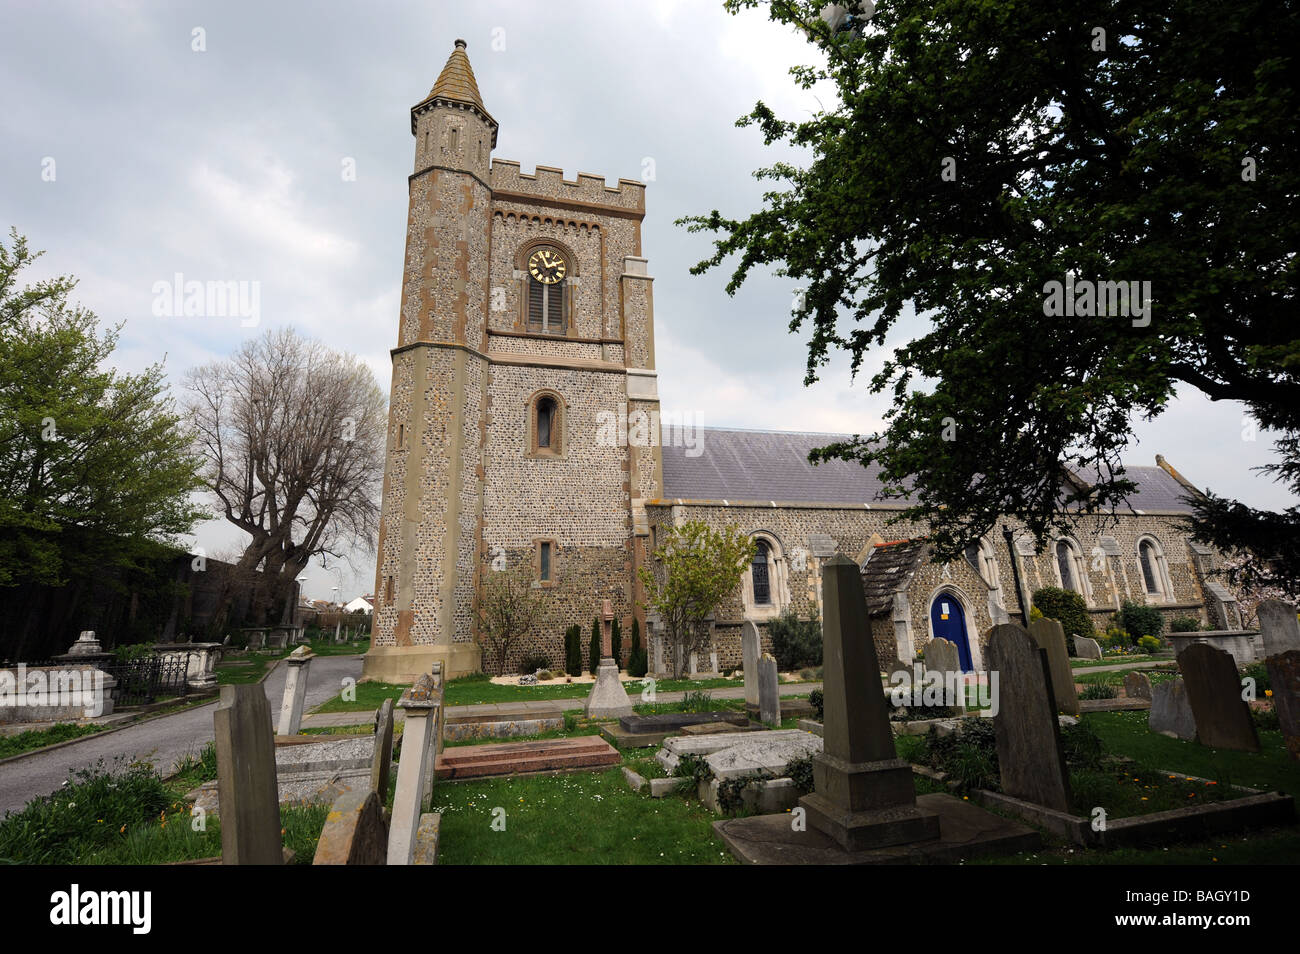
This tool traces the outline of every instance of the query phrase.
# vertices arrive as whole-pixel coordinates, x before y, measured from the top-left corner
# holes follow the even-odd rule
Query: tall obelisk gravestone
[[[846,850],[855,851],[939,838],[939,815],[917,807],[910,764],[897,757],[873,644],[858,565],[839,554],[824,565],[823,600],[825,609],[823,694],[824,702],[823,752],[813,757],[814,793],[799,798],[810,825],[830,836]]]

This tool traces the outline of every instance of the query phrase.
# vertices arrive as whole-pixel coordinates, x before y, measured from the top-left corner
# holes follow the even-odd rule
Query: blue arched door
[[[934,637],[946,639],[954,643],[958,647],[959,659],[963,671],[973,671],[974,667],[967,635],[966,623],[963,610],[959,601],[949,593],[942,592],[934,600],[931,607],[931,632]]]

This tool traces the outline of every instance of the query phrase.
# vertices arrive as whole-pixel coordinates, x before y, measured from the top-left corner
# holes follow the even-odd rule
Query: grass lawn
[[[435,810],[443,811],[438,864],[730,864],[735,862],[721,842],[713,837],[711,825],[718,818],[695,801],[672,797],[656,799],[630,791],[617,765],[604,772],[440,783],[434,789]],[[492,829],[495,808],[504,808],[505,831]]]
[[[0,737],[0,758],[5,758],[38,748],[101,731],[107,727],[98,725],[70,723],[59,723],[46,729],[25,731],[14,735]]]
[[[256,683],[264,676],[268,667],[283,654],[279,653],[265,653],[254,651],[235,658],[240,662],[250,662],[247,666],[230,666],[224,661],[214,666],[219,685],[239,685]]]
[[[1074,658],[1070,658],[1071,669],[1085,668],[1162,660],[1169,657],[1141,654],[1134,655],[1121,655],[1104,657],[1100,660],[1094,660]]]

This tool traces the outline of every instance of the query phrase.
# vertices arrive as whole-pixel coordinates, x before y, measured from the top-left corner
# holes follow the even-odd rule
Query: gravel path
[[[107,734],[93,735],[50,751],[35,754],[0,766],[0,814],[21,808],[34,797],[52,792],[59,787],[71,771],[93,765],[101,759],[107,765],[118,759],[149,761],[162,772],[169,772],[178,757],[188,752],[196,753],[213,738],[214,702],[126,727]],[[311,663],[306,709],[319,704],[340,692],[342,678],[361,676],[362,656],[319,656]],[[272,718],[278,717],[287,666],[279,664],[262,684],[270,702]]]

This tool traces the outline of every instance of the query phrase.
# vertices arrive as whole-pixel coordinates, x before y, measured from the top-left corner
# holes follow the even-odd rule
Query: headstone
[[[1180,678],[1153,684],[1152,689],[1152,704],[1148,719],[1148,726],[1150,731],[1186,741],[1195,741],[1197,733],[1196,721],[1187,696],[1184,681]]]
[[[689,654],[689,677],[692,679],[696,678],[698,673],[697,654],[693,652]]]
[[[279,721],[278,736],[293,736],[298,734],[301,725],[311,659],[315,658],[308,646],[300,646],[286,658],[287,670]]]
[[[664,653],[662,637],[657,636],[653,638],[654,652],[654,674],[660,674],[664,672]]]
[[[1054,696],[1059,712],[1075,716],[1081,714],[1072,671],[1070,666],[1065,634],[1061,623],[1055,619],[1043,618],[1030,623],[1028,632],[1038,646],[1046,651]]]
[[[1270,656],[1266,661],[1270,680],[1274,709],[1278,716],[1285,745],[1292,759],[1300,760],[1300,650],[1294,649]]]
[[[1205,746],[1254,752],[1259,750],[1258,737],[1247,704],[1242,697],[1242,687],[1235,661],[1230,653],[1205,644],[1194,644],[1185,649],[1178,657],[1190,704],[1195,717],[1198,740]]]
[[[321,833],[312,865],[349,865],[362,866],[386,864],[388,833],[382,810],[382,797],[374,791],[353,790],[344,793],[334,802]]]
[[[215,748],[217,758],[223,865],[281,865],[283,860],[276,766],[269,704],[262,685],[223,685],[214,715]]]
[[[1131,671],[1124,678],[1124,688],[1126,698],[1152,700],[1152,685],[1148,676],[1141,672]]]
[[[371,771],[371,789],[379,794],[380,800],[386,800],[391,767],[394,722],[393,709],[393,700],[385,699],[377,711],[374,748]]]
[[[889,709],[879,677],[879,665],[874,648],[859,566],[841,554],[826,562],[823,575],[824,637],[823,697],[824,703],[823,751],[813,757],[814,792],[799,798],[809,824],[850,852],[939,838],[939,819],[935,813],[917,807],[910,763],[898,758],[889,721]]]
[[[755,707],[759,706],[758,664],[761,653],[761,643],[759,631],[753,622],[746,620],[741,627],[742,651],[742,658],[744,674],[744,696],[746,705]]]
[[[948,685],[947,675],[955,673],[963,674],[958,647],[951,641],[944,638],[935,637],[926,645],[924,658],[925,672],[939,672],[945,677],[943,685]],[[949,707],[954,714],[963,714],[965,710],[964,676],[963,675],[961,696],[953,706]],[[914,686],[913,691],[922,687]]]
[[[1077,658],[1089,660],[1099,660],[1103,658],[1100,645],[1096,639],[1080,636],[1074,636],[1074,642]]]
[[[759,661],[758,667],[759,701],[760,721],[771,727],[779,726],[781,720],[779,692],[779,681],[776,659],[769,654],[765,654]]]
[[[1001,624],[993,628],[989,643],[989,670],[998,674],[998,713],[994,720],[998,760],[1003,792],[1007,795],[1063,812],[1071,812],[1071,794],[1059,731],[1058,710],[1053,691],[1047,652],[1040,648],[1025,629],[1015,624]]]
[[[81,631],[78,638],[68,649],[67,655],[97,655],[103,652],[101,645],[97,639],[95,631]]]
[[[602,635],[602,657],[598,665],[595,682],[584,704],[585,714],[590,718],[620,717],[633,714],[633,708],[619,677],[618,662],[612,658],[612,624],[613,614],[611,600],[605,599],[602,605],[603,628]],[[692,654],[692,669],[694,669],[694,658]]]
[[[711,667],[710,672],[716,675],[719,673],[718,664],[718,655],[716,651],[712,651],[710,654]]]
[[[1258,608],[1258,616],[1263,643],[1265,658],[1300,649],[1300,620],[1297,616],[1296,607],[1276,599],[1262,601]]]
[[[388,864],[411,864],[415,845],[415,840],[426,797],[431,787],[427,781],[433,774],[441,697],[430,674],[423,674],[400,698],[398,705],[405,713],[401,755],[390,823],[387,859]]]

